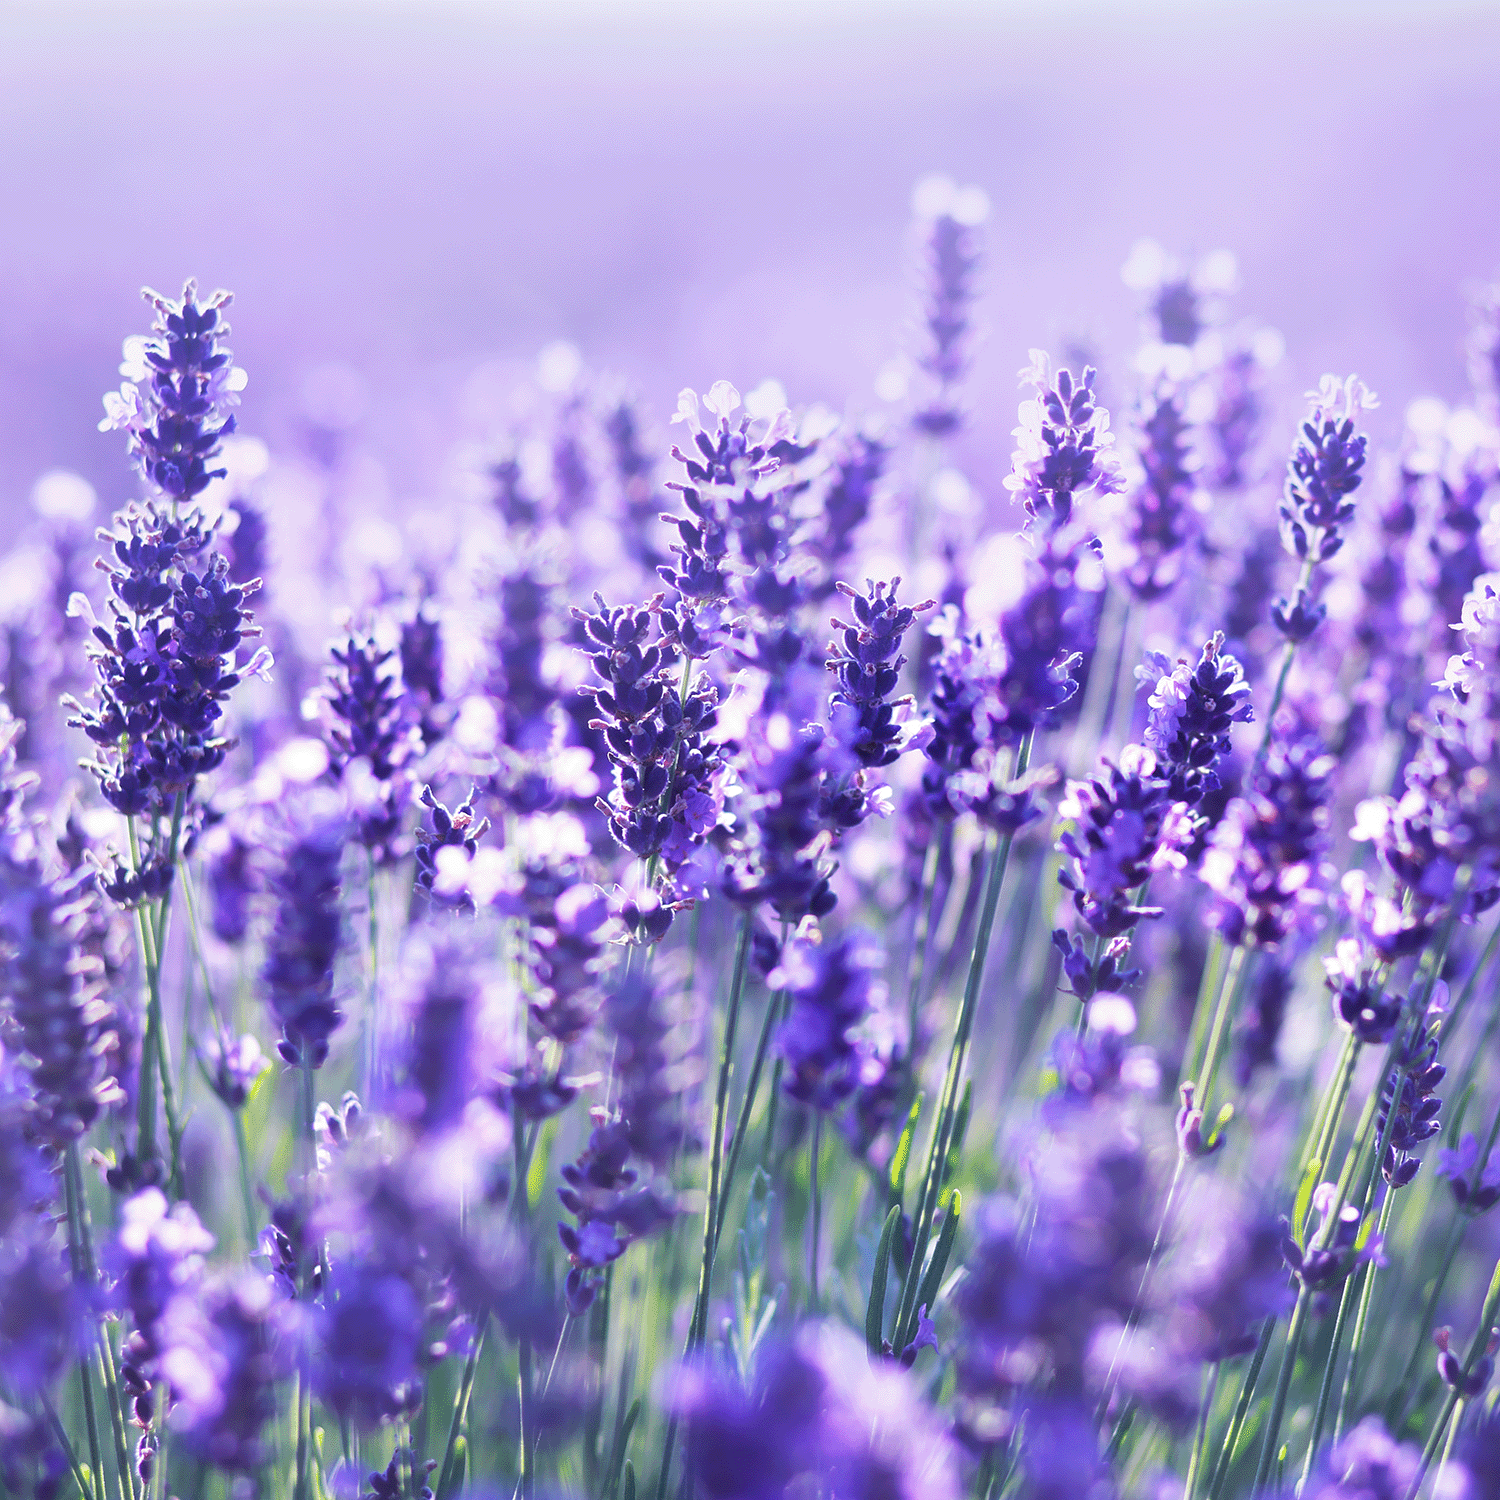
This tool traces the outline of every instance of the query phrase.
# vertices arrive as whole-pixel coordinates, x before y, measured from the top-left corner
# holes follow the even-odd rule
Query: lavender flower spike
[[[1312,567],[1328,561],[1342,548],[1346,529],[1354,514],[1353,494],[1361,482],[1368,440],[1354,425],[1360,413],[1378,406],[1378,399],[1353,374],[1343,379],[1325,374],[1318,390],[1307,394],[1311,405],[1289,460],[1283,496],[1279,508],[1283,548],[1304,563],[1304,578],[1291,598],[1279,600],[1272,610],[1273,623],[1290,642],[1306,640],[1321,622],[1326,608],[1313,605],[1306,581]]]
[[[1249,687],[1237,658],[1223,652],[1224,634],[1217,630],[1204,645],[1196,666],[1181,658],[1174,664],[1158,653],[1150,653],[1135,674],[1138,682],[1154,684],[1149,700],[1150,715],[1144,734],[1145,743],[1157,756],[1157,774],[1167,780],[1174,798],[1194,806],[1220,785],[1217,770],[1229,751],[1231,725],[1254,720]]]
[[[1072,516],[1075,497],[1090,493],[1101,495],[1121,492],[1124,485],[1106,410],[1096,405],[1094,390],[1095,371],[1087,366],[1076,380],[1070,371],[1062,368],[1053,379],[1045,351],[1031,350],[1031,364],[1021,371],[1021,380],[1035,389],[1035,398],[1022,403],[1012,472],[1003,482],[1023,504],[1029,517],[1055,532]]]
[[[100,431],[123,430],[129,434],[130,452],[146,481],[169,500],[193,500],[226,471],[207,467],[218,454],[221,439],[236,429],[231,411],[248,381],[244,371],[233,365],[231,352],[218,341],[230,331],[220,314],[233,295],[221,289],[200,302],[194,280],[187,281],[177,302],[147,289],[142,292],[158,313],[149,336],[127,338],[120,372],[127,377],[120,389],[103,397],[106,415],[99,425]]]
[[[902,711],[912,708],[911,698],[890,699],[907,658],[898,654],[902,637],[915,621],[916,615],[933,607],[932,599],[913,606],[898,606],[895,598],[899,577],[889,583],[869,581],[866,595],[841,582],[836,586],[851,602],[854,625],[835,618],[832,623],[841,635],[829,644],[829,667],[840,684],[830,696],[830,704],[844,706],[852,723],[835,713],[834,730],[864,767],[880,767],[893,763],[910,742],[911,734],[901,720]]]

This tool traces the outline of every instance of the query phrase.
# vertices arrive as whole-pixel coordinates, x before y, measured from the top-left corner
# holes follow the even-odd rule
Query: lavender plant
[[[518,1496],[1029,1500],[1373,1495],[1429,1500],[1494,1494],[1500,1109],[1494,970],[1500,945],[1500,577],[1488,570],[1496,473],[1492,308],[1479,316],[1471,407],[1415,409],[1389,463],[1360,421],[1374,401],[1355,377],[1322,382],[1276,498],[1260,483],[1255,436],[1271,410],[1272,361],[1220,321],[1225,264],[1131,261],[1150,313],[1130,460],[1121,463],[1100,393],[1130,382],[1030,357],[1004,486],[1023,509],[1019,530],[977,477],[962,527],[920,525],[938,465],[1010,427],[969,392],[983,197],[930,184],[920,199],[930,282],[904,420],[789,409],[779,386],[682,393],[677,448],[657,454],[645,412],[556,348],[493,446],[446,557],[434,522],[360,576],[330,568],[342,628],[319,690],[319,646],[277,591],[276,639],[300,685],[284,700],[246,681],[269,667],[247,607],[263,570],[286,570],[274,483],[248,491],[223,470],[242,378],[224,347],[226,294],[162,299],[106,407],[149,491],[106,528],[101,604],[51,588],[14,637],[87,652],[94,688],[56,714],[12,661],[5,680],[46,732],[0,719],[0,1487],[47,1500]],[[65,718],[92,778],[61,795]],[[1279,580],[1272,509],[1299,577]]]

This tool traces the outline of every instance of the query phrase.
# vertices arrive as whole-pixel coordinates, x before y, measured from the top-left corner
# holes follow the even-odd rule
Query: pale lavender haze
[[[1382,431],[1414,394],[1462,389],[1463,289],[1500,268],[1500,10],[1490,4],[675,4],[83,4],[9,5],[0,21],[0,376],[0,494],[12,508],[43,469],[64,465],[88,474],[111,504],[124,494],[116,447],[92,431],[124,334],[140,323],[139,285],[235,287],[235,346],[256,382],[250,428],[277,444],[295,437],[307,372],[334,362],[359,371],[371,391],[365,435],[401,495],[431,492],[451,444],[482,416],[461,398],[475,368],[498,359],[525,367],[551,338],[572,339],[590,362],[629,376],[663,422],[680,385],[779,376],[794,401],[864,402],[910,311],[909,195],[914,179],[935,168],[986,188],[992,200],[970,453],[977,475],[1003,472],[1017,371],[1029,346],[1085,338],[1109,363],[1133,338],[1135,310],[1118,268],[1142,234],[1189,252],[1225,246],[1239,254],[1244,289],[1235,306],[1283,329],[1294,392],[1327,368],[1357,367],[1388,398]]]

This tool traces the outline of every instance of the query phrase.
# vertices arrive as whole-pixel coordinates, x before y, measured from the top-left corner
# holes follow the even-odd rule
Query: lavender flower
[[[419,1399],[418,1354],[424,1326],[424,1311],[407,1280],[379,1263],[357,1260],[336,1267],[327,1285],[319,1313],[313,1377],[318,1396],[342,1418],[369,1426],[411,1410]]]
[[[1293,992],[1293,974],[1291,965],[1268,958],[1263,960],[1253,976],[1244,1015],[1235,1033],[1235,1077],[1244,1089],[1259,1070],[1276,1065],[1278,1043],[1285,1018],[1287,1004]]]
[[[340,875],[347,829],[342,813],[315,809],[303,827],[294,828],[271,886],[277,899],[276,921],[269,938],[262,979],[268,1004],[283,1033],[277,1051],[290,1064],[318,1069],[327,1058],[329,1038],[344,1018],[333,995],[334,965],[341,942]]]
[[[878,439],[863,433],[856,433],[841,441],[833,459],[822,498],[820,523],[810,547],[821,563],[821,577],[812,590],[816,600],[826,598],[836,587],[835,580],[845,571],[854,547],[855,534],[869,517],[874,497],[890,458],[890,449]]]
[[[902,723],[902,716],[912,708],[912,698],[891,699],[907,659],[899,654],[901,639],[920,613],[934,606],[932,600],[913,606],[898,606],[895,597],[899,577],[888,584],[869,582],[866,595],[841,582],[837,587],[850,601],[856,623],[832,622],[842,635],[830,643],[828,665],[838,682],[829,703],[848,709],[854,722],[846,724],[843,715],[834,713],[835,733],[863,766],[878,767],[894,763],[912,737]]]
[[[1142,474],[1127,492],[1130,506],[1126,537],[1133,558],[1125,572],[1125,580],[1135,597],[1145,602],[1164,596],[1174,588],[1182,575],[1184,552],[1195,531],[1195,479],[1199,465],[1186,412],[1186,395],[1181,386],[1162,376],[1143,398],[1138,416],[1141,435],[1139,458]]]
[[[81,950],[88,891],[96,878],[88,868],[66,877],[49,878],[29,829],[14,829],[0,836],[0,1011],[27,1072],[32,1099],[29,1130],[58,1152],[84,1134],[104,1109],[125,1097],[108,1064],[114,1038],[109,1025],[113,1015],[101,985],[103,962]]]
[[[783,953],[778,984],[788,992],[788,1011],[777,1033],[776,1047],[786,1063],[784,1086],[789,1096],[826,1113],[838,1108],[859,1086],[873,1084],[884,1070],[869,1024],[883,1010],[884,988],[874,976],[883,965],[883,956],[873,936],[857,928],[831,943],[793,942]]]
[[[1439,1115],[1441,1101],[1433,1093],[1448,1070],[1436,1061],[1438,1042],[1435,1023],[1424,1018],[1403,1041],[1395,1060],[1398,1071],[1388,1078],[1383,1089],[1377,1127],[1383,1140],[1393,1110],[1387,1149],[1380,1165],[1386,1182],[1394,1188],[1405,1187],[1415,1178],[1421,1164],[1413,1150],[1442,1130]]]
[[[1168,784],[1157,778],[1153,752],[1140,746],[1126,746],[1117,766],[1105,761],[1103,770],[1087,782],[1071,782],[1058,814],[1074,823],[1058,840],[1057,849],[1068,858],[1058,873],[1059,882],[1073,893],[1073,904],[1080,917],[1099,938],[1110,939],[1123,935],[1142,920],[1160,916],[1161,908],[1136,905],[1136,893],[1159,871],[1185,867],[1182,851],[1195,832],[1195,820],[1182,803],[1174,801]],[[1084,992],[1097,988],[1099,976],[1093,975]]]
[[[1324,1181],[1313,1194],[1312,1206],[1320,1217],[1318,1224],[1308,1227],[1306,1245],[1301,1245],[1288,1233],[1282,1237],[1282,1253],[1288,1267],[1308,1291],[1322,1293],[1338,1287],[1358,1265],[1371,1261],[1384,1265],[1381,1235],[1369,1234],[1363,1246],[1359,1245],[1363,1217],[1358,1207],[1348,1203],[1341,1205],[1330,1230],[1328,1221],[1338,1195],[1335,1184]]]
[[[442,620],[429,600],[422,599],[401,622],[398,648],[403,689],[414,709],[417,727],[424,749],[431,749],[446,737],[448,713],[445,701],[445,650]]]
[[[1230,943],[1274,947],[1305,926],[1322,901],[1322,858],[1329,820],[1327,804],[1335,762],[1315,736],[1305,733],[1289,738],[1278,734],[1215,830],[1200,867],[1201,878],[1219,899],[1211,920]]]
[[[0,1379],[10,1394],[28,1400],[49,1389],[70,1361],[83,1352],[89,1332],[83,1289],[70,1277],[49,1231],[34,1219],[19,1232],[9,1232],[0,1242]]]
[[[915,362],[932,390],[914,409],[911,419],[914,430],[932,437],[945,437],[958,430],[964,417],[957,393],[968,370],[976,278],[981,257],[980,228],[988,217],[989,203],[982,190],[973,187],[959,188],[943,177],[929,177],[917,185],[913,203],[922,232],[925,276],[922,315],[922,341]]]
[[[400,770],[412,750],[412,734],[399,673],[399,654],[395,648],[383,649],[370,634],[351,633],[342,647],[334,645],[327,684],[331,765],[336,776],[345,779],[356,761],[366,764],[374,785],[357,798],[361,805],[354,835],[382,863],[390,862],[399,852],[396,842],[404,806]]]
[[[632,971],[613,986],[605,1003],[605,1018],[614,1038],[614,1074],[619,1092],[619,1109],[632,1155],[662,1172],[672,1164],[687,1131],[683,1100],[701,1076],[701,1063],[687,1047],[683,1024],[649,974]]]
[[[1230,751],[1232,724],[1254,721],[1249,688],[1239,661],[1223,651],[1224,633],[1218,630],[1205,642],[1196,666],[1180,657],[1175,664],[1159,653],[1148,653],[1143,666],[1136,669],[1136,680],[1153,685],[1148,702],[1150,712],[1143,739],[1158,761],[1156,773],[1168,783],[1173,799],[1195,806],[1221,785],[1219,770]]]
[[[245,1033],[236,1040],[220,1035],[211,1041],[204,1054],[204,1061],[214,1093],[232,1110],[244,1108],[257,1078],[271,1066],[270,1060],[263,1055],[258,1039]]]
[[[1500,1199],[1500,1162],[1489,1162],[1480,1173],[1480,1147],[1473,1132],[1466,1132],[1454,1150],[1440,1149],[1436,1176],[1446,1179],[1457,1206],[1465,1212],[1477,1216],[1488,1212]]]
[[[1310,1500],[1406,1500],[1423,1468],[1420,1450],[1414,1445],[1397,1443],[1387,1432],[1379,1417],[1367,1416],[1340,1441],[1331,1445],[1319,1458],[1302,1492]]]
[[[1365,434],[1355,432],[1355,417],[1378,404],[1373,394],[1353,375],[1343,380],[1325,375],[1318,391],[1307,393],[1311,406],[1289,460],[1283,497],[1279,507],[1283,548],[1304,563],[1305,571],[1332,558],[1342,548],[1345,531],[1354,514],[1353,493],[1360,485],[1368,440]],[[1300,583],[1294,595],[1277,602],[1272,611],[1273,622],[1289,641],[1305,640],[1322,620],[1326,607],[1313,605],[1306,585]]]
[[[471,860],[478,850],[478,842],[490,828],[489,820],[476,814],[477,788],[472,788],[464,802],[452,811],[436,799],[430,786],[423,786],[420,798],[422,805],[431,810],[431,830],[417,829],[415,863],[415,887],[437,905],[452,905],[461,910],[473,910],[473,898],[465,892],[455,896],[445,896],[435,888],[439,873],[439,859],[442,849],[455,849]]]
[[[13,1058],[0,1049],[0,1239],[7,1236],[54,1201],[58,1187],[44,1152],[29,1130],[32,1099],[22,1071]]]
[[[1087,366],[1077,380],[1068,369],[1059,370],[1054,381],[1045,352],[1032,349],[1030,365],[1021,371],[1022,385],[1030,385],[1037,394],[1020,407],[1020,425],[1013,431],[1018,443],[1005,487],[1022,503],[1029,518],[1047,532],[1055,533],[1071,521],[1077,496],[1117,494],[1123,486],[1107,412],[1096,404],[1094,392],[1095,371]]]
[[[219,290],[200,303],[195,282],[189,279],[178,302],[147,289],[142,293],[158,314],[149,336],[127,339],[121,373],[127,377],[119,391],[106,394],[100,431],[123,430],[129,434],[130,453],[146,482],[172,501],[193,501],[225,470],[207,467],[219,453],[221,440],[236,429],[231,411],[247,381],[243,371],[233,366],[231,352],[219,342],[230,331],[220,314],[233,295]]]
[[[274,1324],[276,1306],[269,1282],[262,1276],[247,1275],[198,1291],[186,1292],[171,1299],[161,1322],[162,1372],[170,1383],[174,1400],[172,1426],[187,1449],[202,1461],[232,1473],[253,1474],[266,1460],[262,1430],[276,1415],[276,1382],[283,1369],[284,1355],[277,1340]]]

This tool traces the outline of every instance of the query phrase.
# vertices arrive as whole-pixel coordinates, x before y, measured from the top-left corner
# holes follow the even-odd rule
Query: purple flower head
[[[427,1500],[433,1500],[433,1490],[424,1484],[419,1491],[415,1489],[415,1479],[430,1475],[438,1466],[438,1460],[430,1459],[419,1465],[414,1449],[398,1447],[394,1450],[391,1460],[383,1471],[370,1472],[367,1476],[368,1491],[359,1496],[359,1500]]]
[[[14,1228],[0,1240],[0,1380],[14,1396],[28,1400],[48,1390],[70,1361],[82,1354],[91,1332],[83,1291],[69,1273],[47,1227],[32,1219],[17,1232]]]
[[[836,579],[848,570],[848,562],[854,550],[855,534],[867,519],[891,455],[887,445],[873,436],[859,431],[839,439],[821,496],[820,522],[807,544],[821,565],[819,578],[812,588],[812,596],[820,602],[834,592]]]
[[[284,1356],[275,1327],[276,1302],[268,1279],[248,1273],[241,1278],[177,1294],[169,1304],[161,1322],[162,1371],[171,1386],[174,1402],[171,1423],[187,1450],[206,1463],[233,1473],[253,1474],[267,1458],[262,1431],[276,1415],[276,1382],[283,1370]]]
[[[211,924],[216,937],[228,944],[241,944],[249,931],[251,897],[260,888],[259,873],[256,867],[254,845],[236,831],[221,824],[210,832],[199,846],[208,855],[206,877],[211,896]],[[212,836],[212,848],[203,848]]]
[[[51,1204],[57,1195],[57,1184],[46,1155],[29,1128],[33,1098],[23,1070],[0,1047],[0,1239],[10,1234],[14,1229]]]
[[[1294,1301],[1283,1261],[1280,1225],[1269,1216],[1254,1211],[1222,1193],[1212,1179],[1204,1177],[1195,1191],[1194,1209],[1180,1220],[1165,1302],[1170,1312],[1169,1342],[1192,1358],[1210,1362],[1239,1357],[1255,1346],[1258,1327],[1265,1317],[1286,1314]]]
[[[336,1266],[326,1286],[317,1323],[313,1378],[318,1395],[342,1418],[369,1426],[410,1410],[419,1398],[418,1357],[424,1326],[424,1310],[407,1280],[378,1263],[358,1259]]]
[[[1145,334],[1153,344],[1180,351],[1194,347],[1217,319],[1220,299],[1238,287],[1238,269],[1233,254],[1223,250],[1211,252],[1189,265],[1153,240],[1144,239],[1135,243],[1121,272],[1122,282],[1145,298]]]
[[[443,622],[435,604],[424,597],[401,619],[398,650],[403,688],[412,708],[423,747],[429,750],[445,738],[450,715],[445,696],[445,658]]]
[[[1231,943],[1274,948],[1291,934],[1304,929],[1322,904],[1326,872],[1321,859],[1327,843],[1329,786],[1336,763],[1315,735],[1277,733],[1239,796],[1230,803],[1202,859],[1199,875],[1219,899],[1211,920]]]
[[[415,748],[413,730],[407,720],[406,696],[401,683],[398,649],[380,646],[372,633],[350,633],[343,646],[333,645],[326,687],[330,762],[334,775],[353,784],[358,780],[349,774],[357,761],[366,767],[374,785],[356,800],[362,803],[353,836],[385,863],[394,858],[407,789],[399,773]]]
[[[614,790],[601,804],[617,843],[642,860],[660,854],[678,825],[687,825],[693,797],[707,788],[717,769],[717,758],[706,737],[716,722],[717,692],[703,676],[680,692],[677,639],[670,637],[656,606],[611,608],[596,593],[596,612],[573,611],[588,642],[583,647],[604,686],[588,689],[600,717],[591,724],[603,734],[615,775]]]
[[[1500,1338],[1492,1331],[1487,1352],[1474,1361],[1473,1367],[1465,1369],[1465,1363],[1450,1349],[1451,1329],[1445,1327],[1435,1330],[1434,1341],[1439,1351],[1436,1363],[1436,1369],[1443,1383],[1465,1400],[1470,1400],[1482,1393],[1494,1372],[1494,1353]]]
[[[1293,971],[1290,965],[1268,957],[1262,960],[1253,977],[1244,1013],[1235,1033],[1235,1075],[1241,1087],[1245,1087],[1260,1069],[1276,1066],[1277,1048],[1289,1000],[1293,992]]]
[[[1457,1434],[1450,1461],[1442,1470],[1433,1491],[1436,1500],[1496,1500],[1500,1495],[1500,1415],[1481,1409],[1475,1413],[1475,1419],[1465,1423]]]
[[[1059,371],[1054,381],[1045,352],[1033,349],[1030,365],[1021,371],[1022,384],[1031,386],[1036,395],[1020,407],[1020,423],[1013,434],[1018,440],[1011,472],[1004,484],[1024,506],[1029,518],[1050,534],[1058,531],[1072,518],[1076,497],[1117,493],[1124,488],[1107,411],[1096,405],[1094,393],[1095,370],[1086,367],[1077,380],[1066,368]]]
[[[1330,1218],[1337,1195],[1336,1184],[1324,1181],[1313,1193],[1312,1206],[1319,1216],[1319,1223],[1309,1230],[1306,1246],[1299,1246],[1289,1233],[1283,1233],[1281,1248],[1286,1265],[1310,1292],[1323,1292],[1338,1287],[1357,1266],[1368,1261],[1384,1265],[1382,1237],[1372,1232],[1373,1220],[1365,1221],[1357,1205],[1344,1203],[1330,1224]]]
[[[26,1073],[30,1096],[28,1130],[32,1137],[57,1150],[82,1136],[105,1108],[124,1099],[123,1091],[110,1070],[113,1013],[105,994],[103,960],[87,950],[90,900],[97,876],[87,865],[70,874],[49,878],[31,829],[0,830],[0,1015],[8,1033],[6,1039]]]
[[[1092,932],[1106,940],[1125,934],[1141,920],[1159,916],[1162,909],[1135,905],[1135,893],[1158,871],[1185,867],[1184,852],[1197,828],[1196,819],[1183,803],[1174,800],[1169,785],[1158,777],[1155,755],[1143,746],[1126,746],[1117,766],[1105,760],[1101,771],[1088,781],[1070,783],[1058,813],[1074,825],[1060,836],[1056,848],[1067,858],[1057,878],[1072,893],[1075,910]]]
[[[1388,1434],[1379,1416],[1370,1415],[1320,1455],[1302,1493],[1309,1500],[1405,1500],[1414,1488],[1423,1469],[1421,1452],[1415,1445],[1399,1443]]]
[[[857,928],[828,944],[800,940],[788,945],[782,956],[778,984],[788,992],[788,1011],[777,1032],[776,1046],[786,1065],[784,1087],[792,1098],[826,1113],[838,1108],[860,1085],[872,1083],[884,1069],[870,1033],[870,1022],[883,1010],[885,989],[877,977],[885,959],[872,935]]]
[[[1137,1026],[1135,1009],[1125,996],[1105,991],[1090,993],[1086,1029],[1080,1034],[1071,1028],[1058,1032],[1049,1051],[1050,1072],[1055,1076],[1055,1087],[1042,1103],[1042,1117],[1049,1122],[1064,1121],[1072,1111],[1087,1110],[1098,1102],[1130,1092],[1152,1093],[1160,1084],[1160,1069],[1150,1048],[1130,1045],[1127,1041]]]
[[[1355,510],[1351,497],[1361,481],[1368,438],[1355,430],[1355,418],[1379,404],[1373,394],[1353,375],[1342,380],[1325,375],[1318,391],[1307,393],[1311,406],[1289,460],[1284,494],[1280,507],[1283,547],[1299,560],[1323,563],[1338,553]]]
[[[689,1046],[688,1028],[659,985],[644,971],[631,971],[613,986],[605,1003],[605,1019],[614,1036],[614,1074],[619,1094],[619,1109],[633,1156],[661,1172],[671,1167],[687,1131],[684,1101],[701,1077],[701,1064]]]
[[[958,392],[969,367],[975,285],[982,252],[981,228],[989,216],[988,197],[977,187],[959,187],[940,175],[919,181],[912,201],[922,238],[923,261],[922,320],[915,361],[928,389],[911,414],[913,428],[932,437],[945,437],[960,429],[964,415]]]
[[[836,587],[849,599],[855,623],[832,622],[840,634],[829,646],[828,667],[838,681],[829,701],[852,710],[846,727],[845,716],[835,716],[835,732],[864,767],[881,767],[895,762],[911,739],[911,730],[902,721],[903,710],[911,710],[911,698],[893,699],[906,658],[900,654],[901,639],[920,613],[934,606],[932,599],[913,606],[897,606],[895,594],[900,578],[884,583],[869,582],[866,595],[841,582]]]
[[[1180,657],[1174,664],[1159,653],[1148,653],[1144,665],[1136,670],[1137,681],[1152,685],[1144,742],[1157,758],[1157,775],[1167,781],[1174,799],[1195,805],[1221,784],[1218,772],[1230,750],[1232,724],[1254,721],[1249,689],[1240,662],[1223,651],[1224,633],[1217,631],[1205,642],[1196,665]]]
[[[41,1417],[29,1417],[12,1407],[0,1405],[0,1484],[19,1500],[52,1500],[64,1493],[70,1470],[67,1456],[57,1443],[51,1425]]]
[[[1388,1145],[1381,1166],[1386,1182],[1393,1187],[1404,1187],[1414,1179],[1421,1164],[1415,1150],[1442,1130],[1439,1114],[1442,1103],[1434,1091],[1446,1075],[1447,1067],[1436,1062],[1438,1039],[1435,1020],[1422,1019],[1396,1052],[1397,1072],[1387,1080],[1382,1095],[1377,1127],[1382,1139],[1391,1119]]]
[[[978,632],[962,632],[957,606],[948,606],[928,631],[943,642],[932,667],[933,685],[927,711],[933,732],[925,747],[922,789],[930,810],[939,817],[951,817],[957,812],[948,795],[952,777],[973,767],[980,751],[988,745],[990,696],[997,691],[1003,663],[995,645]]]
[[[1199,461],[1193,447],[1193,434],[1187,416],[1187,394],[1182,385],[1162,375],[1143,397],[1137,416],[1140,433],[1138,452],[1140,474],[1127,491],[1129,508],[1126,537],[1131,559],[1125,571],[1126,582],[1137,599],[1148,601],[1166,596],[1182,577],[1185,552],[1198,527],[1195,500]]]
[[[221,439],[236,429],[231,411],[246,383],[245,372],[233,366],[231,352],[219,342],[230,330],[220,314],[233,295],[219,290],[200,302],[195,281],[187,281],[177,302],[147,289],[142,294],[157,311],[150,335],[126,340],[120,373],[127,377],[119,391],[106,394],[100,431],[121,430],[128,432],[131,455],[147,482],[171,501],[192,501],[226,470],[208,467],[219,454]]]
[[[1401,996],[1386,993],[1379,979],[1380,966],[1370,957],[1356,938],[1342,938],[1336,945],[1333,954],[1323,960],[1326,976],[1325,983],[1331,994],[1335,1019],[1366,1044],[1384,1045],[1393,1037],[1402,1009]]]
[[[471,911],[475,908],[472,896],[464,888],[450,895],[435,889],[442,850],[452,849],[471,861],[478,851],[478,842],[490,828],[489,820],[476,814],[477,788],[472,788],[464,801],[452,811],[436,799],[430,786],[423,786],[420,796],[421,804],[429,809],[432,828],[417,831],[415,859],[415,887],[436,905]]]
[[[512,987],[503,981],[489,953],[496,934],[485,924],[474,927],[447,924],[410,929],[403,945],[394,998],[399,1053],[405,1060],[403,1080],[390,1111],[406,1120],[418,1140],[452,1129],[459,1124],[469,1103],[512,1058],[509,1049],[517,1035],[519,1002]]]
[[[670,1388],[670,1402],[685,1423],[687,1468],[698,1493],[713,1500],[778,1500],[799,1478],[842,1500],[954,1500],[961,1493],[952,1443],[903,1370],[888,1362],[872,1363],[863,1345],[839,1328],[805,1324],[793,1340],[770,1340],[760,1349],[748,1387],[705,1360],[678,1368]]]
[[[1476,1170],[1479,1165],[1480,1151],[1477,1139],[1472,1132],[1466,1132],[1455,1150],[1439,1149],[1436,1175],[1447,1180],[1454,1199],[1460,1208],[1473,1215],[1483,1214],[1500,1201],[1500,1161],[1491,1161],[1480,1174]]]
[[[957,1357],[959,1389],[968,1430],[982,1437],[1018,1388],[1047,1381],[1058,1395],[1083,1395],[1088,1352],[1099,1327],[1123,1321],[1133,1310],[1139,1291],[1141,1269],[1154,1241],[1157,1224],[1145,1150],[1107,1099],[1094,1108],[1060,1113],[1027,1164],[1035,1199],[1034,1226],[1028,1227],[1015,1205],[995,1198],[980,1206],[973,1248],[955,1302],[963,1332]]]
[[[334,999],[334,968],[342,937],[340,909],[341,868],[349,826],[341,808],[328,804],[312,804],[295,812],[279,866],[270,883],[278,905],[261,975],[265,997],[283,1033],[277,1051],[290,1064],[318,1068],[326,1061],[330,1036],[344,1018]]]
[[[249,1034],[244,1034],[235,1040],[223,1035],[214,1037],[205,1049],[203,1059],[214,1093],[231,1109],[244,1108],[256,1079],[271,1066],[270,1061],[262,1052],[257,1038]]]

